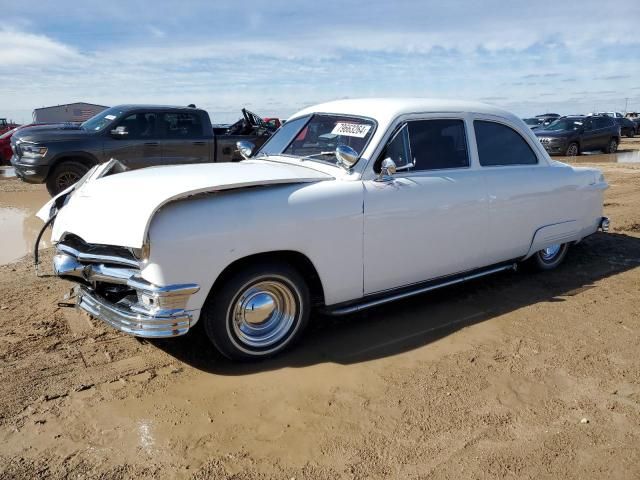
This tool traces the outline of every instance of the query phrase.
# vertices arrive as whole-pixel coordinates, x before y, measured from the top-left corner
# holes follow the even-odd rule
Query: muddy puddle
[[[16,176],[15,171],[12,167],[0,167],[0,179],[13,178],[17,177]]]
[[[597,152],[586,152],[579,156],[575,157],[553,157],[553,159],[558,159],[559,161],[575,163],[640,163],[640,150],[631,150],[629,151],[621,151],[614,154],[604,154]]]
[[[44,223],[34,215],[50,198],[45,189],[41,191],[11,192],[0,192],[0,238],[0,265],[10,263],[20,258],[33,250],[35,238]],[[45,234],[41,247],[49,246],[48,235]]]

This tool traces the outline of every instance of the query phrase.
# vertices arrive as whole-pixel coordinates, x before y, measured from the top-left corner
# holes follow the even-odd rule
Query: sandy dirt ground
[[[640,479],[640,163],[615,164],[610,156],[584,157],[579,162],[598,162],[612,187],[606,193],[605,213],[612,219],[612,233],[594,235],[573,248],[562,268],[542,275],[521,272],[502,274],[337,320],[315,315],[312,327],[296,349],[266,363],[238,365],[225,361],[207,344],[198,328],[182,339],[149,342],[122,335],[78,312],[58,305],[70,284],[51,278],[35,278],[30,257],[0,267],[0,479],[35,478],[232,478],[335,479],[401,478]],[[0,180],[0,192],[12,192],[16,198],[42,190],[13,179]],[[639,148],[640,139],[622,144],[623,149]]]

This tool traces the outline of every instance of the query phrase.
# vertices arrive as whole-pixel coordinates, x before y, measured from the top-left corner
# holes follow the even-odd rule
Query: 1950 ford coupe
[[[141,337],[167,337],[183,335],[200,320],[209,339],[225,356],[235,359],[253,359],[277,354],[300,337],[315,307],[334,314],[343,314],[506,269],[525,261],[542,270],[553,269],[562,262],[570,245],[609,225],[602,213],[603,192],[608,186],[599,170],[573,167],[551,160],[531,130],[513,114],[482,104],[418,99],[365,99],[337,101],[308,108],[293,115],[256,153],[251,145],[240,141],[238,147],[246,160],[236,163],[156,167],[116,174],[117,161],[97,166],[75,185],[42,208],[41,217],[53,224],[52,239],[57,246],[53,268],[58,276],[76,282],[77,306],[121,331]]]

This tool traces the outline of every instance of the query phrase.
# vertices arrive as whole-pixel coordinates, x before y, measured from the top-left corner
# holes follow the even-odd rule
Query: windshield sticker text
[[[336,135],[349,136],[353,137],[364,138],[372,126],[362,124],[338,122],[335,126],[331,133]]]

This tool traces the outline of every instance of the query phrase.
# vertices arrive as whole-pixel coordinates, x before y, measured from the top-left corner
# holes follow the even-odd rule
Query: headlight
[[[48,151],[47,147],[36,145],[25,144],[21,144],[20,148],[22,152],[22,156],[27,157],[35,158],[44,157]]]

